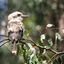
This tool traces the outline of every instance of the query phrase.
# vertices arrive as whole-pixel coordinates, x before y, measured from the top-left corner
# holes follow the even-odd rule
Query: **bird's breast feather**
[[[8,27],[8,32],[11,31],[16,32],[20,30],[24,29],[24,26],[22,22],[10,22],[12,23],[8,23],[7,29]]]

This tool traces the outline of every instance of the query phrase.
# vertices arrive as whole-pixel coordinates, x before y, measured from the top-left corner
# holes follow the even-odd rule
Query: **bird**
[[[7,30],[8,38],[12,43],[12,53],[15,53],[16,55],[17,51],[17,43],[22,39],[24,31],[25,31],[23,21],[23,19],[28,17],[28,15],[24,15],[22,12],[16,11],[8,15],[8,19]]]

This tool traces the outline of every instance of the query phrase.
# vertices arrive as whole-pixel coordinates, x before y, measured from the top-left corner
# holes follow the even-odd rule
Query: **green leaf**
[[[53,44],[51,37],[48,41],[51,47]]]
[[[63,40],[60,34],[58,33],[55,34],[56,40],[59,39],[61,42]]]

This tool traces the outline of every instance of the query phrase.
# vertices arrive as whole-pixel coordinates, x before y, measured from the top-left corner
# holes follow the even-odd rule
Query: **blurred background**
[[[13,12],[18,10],[19,11],[23,12],[23,13],[28,15],[31,16],[23,21],[24,23],[25,29],[25,33],[24,37],[26,36],[30,36],[36,41],[39,39],[41,34],[46,33],[53,39],[54,42],[54,36],[56,35],[53,35],[57,32],[59,32],[62,37],[64,37],[64,29],[63,31],[64,25],[64,1],[62,0],[0,0],[0,34],[5,35],[7,35],[7,29],[6,31],[7,23],[7,15]],[[17,56],[16,55],[14,59],[14,57],[10,52],[10,45],[9,47],[5,46],[2,46],[0,49],[0,64],[21,64],[21,62],[24,62],[20,60],[24,58],[19,58],[19,60]],[[47,29],[47,31],[45,31],[47,24],[53,24],[55,29],[53,30]],[[61,52],[64,48],[64,43],[59,42],[58,45],[59,52],[60,50]],[[4,39],[2,38],[4,37],[0,37],[0,40]]]

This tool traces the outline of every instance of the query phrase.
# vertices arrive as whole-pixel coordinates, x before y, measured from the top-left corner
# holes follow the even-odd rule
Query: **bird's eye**
[[[19,16],[21,16],[21,14],[16,15]]]

